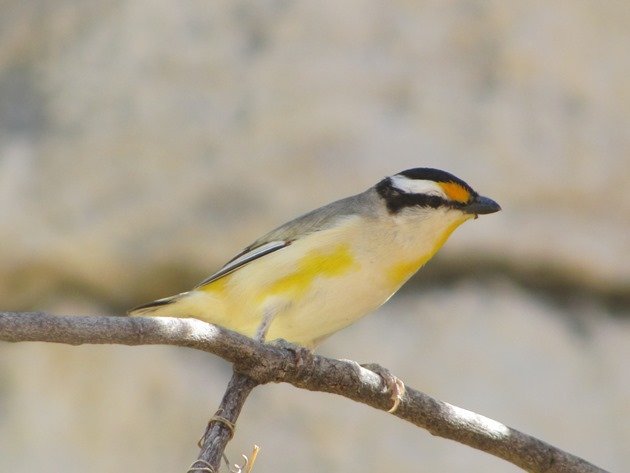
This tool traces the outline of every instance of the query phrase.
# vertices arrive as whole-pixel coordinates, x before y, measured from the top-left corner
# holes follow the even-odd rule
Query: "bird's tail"
[[[128,315],[133,316],[140,316],[144,315],[155,316],[167,316],[180,317],[184,315],[178,313],[176,301],[177,302],[189,295],[189,292],[185,292],[176,295],[156,300],[155,301],[140,305],[127,311]]]
[[[144,304],[136,307],[128,311],[128,315],[133,316],[158,316],[186,318],[191,317],[196,318],[211,323],[222,325],[226,324],[226,312],[224,304],[220,297],[207,291],[192,290]]]

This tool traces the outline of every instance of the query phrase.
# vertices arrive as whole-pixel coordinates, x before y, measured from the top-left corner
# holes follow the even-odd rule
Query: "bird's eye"
[[[429,195],[429,197],[428,202],[431,207],[438,207],[443,204],[444,199],[441,197],[437,195]]]

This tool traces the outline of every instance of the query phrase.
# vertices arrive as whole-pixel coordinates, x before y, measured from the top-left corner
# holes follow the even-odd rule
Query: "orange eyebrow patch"
[[[470,199],[470,192],[465,188],[458,184],[454,182],[438,182],[438,184],[443,190],[450,199],[462,203],[467,203]]]

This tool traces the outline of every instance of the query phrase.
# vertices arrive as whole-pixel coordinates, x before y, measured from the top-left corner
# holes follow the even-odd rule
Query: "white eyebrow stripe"
[[[391,185],[403,192],[409,194],[416,194],[437,195],[448,200],[447,196],[439,184],[431,180],[411,179],[403,175],[395,175],[391,177]]]

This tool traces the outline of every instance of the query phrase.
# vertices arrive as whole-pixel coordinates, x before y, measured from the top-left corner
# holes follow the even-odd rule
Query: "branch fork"
[[[233,428],[246,398],[255,386],[271,382],[286,382],[303,389],[333,393],[387,412],[392,406],[392,399],[383,377],[351,361],[333,359],[313,354],[307,363],[300,363],[292,350],[259,342],[223,328],[194,319],[139,317],[85,316],[57,316],[33,312],[0,312],[0,341],[13,342],[35,341],[70,344],[171,345],[197,349],[217,355],[234,364],[235,371],[215,417],[211,419],[204,435],[198,461],[193,464],[195,471],[218,471],[223,450],[233,434]],[[540,440],[483,416],[435,399],[408,386],[398,407],[392,415],[425,429],[434,435],[453,440],[504,459],[529,472],[554,473],[606,473],[603,469]]]

